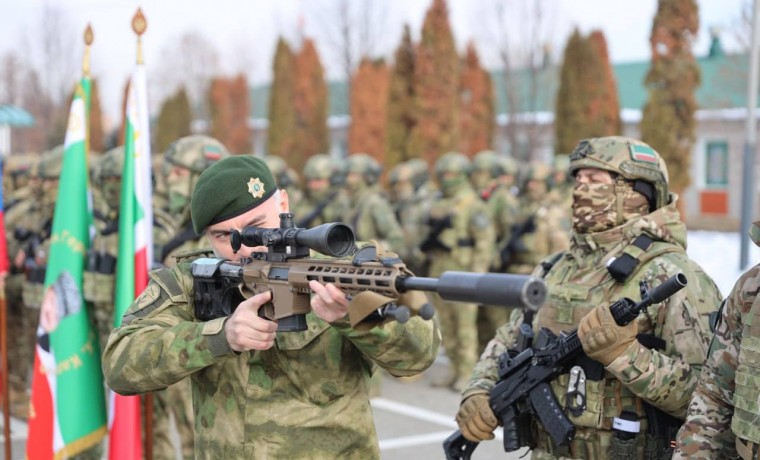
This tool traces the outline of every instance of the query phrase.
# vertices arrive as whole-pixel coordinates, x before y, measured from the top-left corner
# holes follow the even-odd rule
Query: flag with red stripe
[[[149,269],[153,256],[152,252],[151,161],[146,79],[144,66],[138,63],[129,86],[125,143],[125,155],[122,176],[121,201],[119,221],[119,243],[116,276],[114,326],[118,327],[124,314],[133,301],[147,286]],[[140,422],[140,396],[123,396],[111,393],[112,410],[109,419],[109,459],[142,459]]]

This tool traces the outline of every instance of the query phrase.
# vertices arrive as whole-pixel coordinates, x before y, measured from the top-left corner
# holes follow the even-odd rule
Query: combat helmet
[[[448,152],[440,157],[436,162],[434,168],[436,177],[440,180],[444,173],[450,172],[459,175],[467,175],[471,172],[472,166],[470,160],[463,154],[456,152]]]
[[[64,147],[63,145],[59,145],[48,151],[43,153],[41,156],[37,166],[37,176],[43,180],[55,180],[59,179],[61,174],[63,165]]]
[[[498,177],[504,173],[503,167],[503,163],[499,162],[499,155],[495,152],[491,150],[484,150],[479,152],[473,157],[472,164],[472,173],[483,172],[487,172],[490,176],[492,178]]]
[[[668,187],[669,178],[666,164],[660,155],[646,143],[632,138],[620,136],[609,136],[582,140],[571,153],[569,171],[573,176],[581,168],[594,168],[609,171],[634,183],[634,190],[638,191],[647,197],[652,205],[653,209],[657,209],[669,203],[670,199]],[[648,191],[646,184],[650,184],[654,191]]]
[[[94,166],[92,174],[93,185],[100,186],[106,178],[119,178],[122,176],[123,164],[125,152],[124,146],[118,146],[108,151],[102,155]]]
[[[164,159],[167,164],[183,167],[198,175],[212,164],[224,157],[229,156],[229,153],[224,145],[219,141],[211,137],[203,135],[191,135],[179,139],[173,142],[164,154]]]
[[[382,169],[382,167],[375,158],[365,153],[356,153],[348,156],[348,167],[347,173],[357,173],[361,175],[367,185],[372,185],[378,182]]]
[[[211,137],[203,135],[191,135],[179,139],[173,142],[164,154],[164,160],[166,180],[166,187],[169,200],[168,204],[169,212],[173,214],[181,214],[179,221],[184,223],[190,219],[190,199],[195,184],[203,171],[219,160],[230,155],[222,143]],[[173,179],[169,172],[170,167],[180,167],[192,172],[188,177],[180,177]]]
[[[327,154],[321,153],[310,156],[307,160],[303,168],[303,175],[306,182],[310,180],[328,179],[331,185],[339,185],[343,182],[345,174],[344,170],[337,165]]]
[[[279,188],[287,188],[297,184],[298,181],[297,174],[291,169],[283,158],[277,155],[267,155],[263,158],[272,174]]]
[[[429,166],[427,162],[422,159],[418,158],[413,158],[405,162],[413,171],[413,181],[415,189],[418,189],[424,185],[429,179]]]

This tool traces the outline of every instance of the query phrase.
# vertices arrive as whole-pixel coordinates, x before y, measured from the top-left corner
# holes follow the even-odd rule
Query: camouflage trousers
[[[446,302],[437,294],[431,296],[441,328],[445,353],[450,361],[455,380],[469,379],[478,357],[478,345],[476,321],[478,308],[476,304],[470,303]]]
[[[153,406],[153,459],[158,460],[175,460],[177,456],[175,447],[170,436],[170,414],[173,416],[180,440],[180,451],[183,459],[194,459],[194,415],[192,401],[191,378],[186,378],[170,386],[165,390],[154,393]]]

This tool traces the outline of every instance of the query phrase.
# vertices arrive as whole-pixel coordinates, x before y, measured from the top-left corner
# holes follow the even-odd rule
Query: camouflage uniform
[[[366,328],[351,328],[346,317],[328,323],[311,312],[306,315],[307,331],[275,333],[271,349],[233,352],[227,339],[224,323],[237,317],[220,318],[204,322],[195,317],[193,282],[190,271],[192,258],[188,257],[174,267],[153,271],[147,288],[128,310],[119,329],[112,334],[104,355],[104,371],[110,387],[124,395],[159,390],[181,379],[190,378],[192,382],[196,437],[195,454],[197,458],[255,458],[290,459],[379,458],[379,451],[368,394],[371,369],[377,364],[397,377],[417,374],[432,364],[440,344],[440,335],[435,322],[414,317],[405,323],[385,321]],[[251,202],[258,197],[244,188],[233,188],[215,200],[206,195],[193,195],[194,224],[201,230],[220,216],[241,216],[269,198]],[[215,180],[229,180],[231,172],[222,163],[202,177],[197,188],[214,187]],[[227,166],[249,165],[258,176],[260,165],[251,158],[225,158]],[[199,203],[219,203],[221,209],[207,212]],[[274,181],[267,171],[263,181],[270,191]]]
[[[83,295],[93,308],[93,315],[100,338],[101,350],[105,348],[108,336],[113,328],[114,298],[116,259],[118,255],[118,232],[121,182],[124,154],[124,146],[107,151],[92,167],[93,212],[95,232],[88,255],[87,264],[83,280]]]
[[[568,174],[569,160],[569,155],[555,155],[550,190],[551,200],[562,209],[570,209],[572,205],[573,178]]]
[[[503,272],[506,267],[502,267],[500,255],[501,249],[505,247],[510,237],[512,229],[518,220],[519,203],[512,189],[517,172],[517,165],[514,159],[499,155],[492,151],[487,150],[477,153],[473,159],[473,169],[470,175],[470,180],[478,193],[487,205],[493,219],[498,250],[493,253],[490,271],[495,272]],[[497,328],[506,323],[509,318],[511,309],[502,307],[490,306],[482,306],[478,311],[477,327],[478,331],[478,350],[482,351],[493,336]]]
[[[349,206],[348,198],[342,189],[345,178],[345,170],[341,164],[332,160],[327,154],[317,154],[310,157],[306,162],[303,169],[304,182],[302,199],[298,201],[288,200],[293,204],[292,208],[297,226],[307,228],[330,222],[343,222]]]
[[[509,239],[500,249],[502,257],[502,269],[509,273],[529,274],[541,260],[551,254],[567,249],[569,242],[568,236],[570,229],[569,209],[562,209],[554,203],[548,193],[549,170],[546,165],[535,163],[528,166],[525,177],[525,184],[519,200],[519,207],[517,213],[517,222],[512,228]]]
[[[19,362],[23,365],[24,387],[28,387],[28,369],[32,366],[34,358],[34,344],[36,340],[36,332],[39,322],[39,314],[42,301],[45,272],[50,246],[53,218],[58,192],[58,181],[60,176],[64,150],[62,145],[42,154],[39,163],[37,173],[39,182],[31,199],[14,208],[15,213],[9,213],[9,223],[13,231],[13,241],[9,243],[9,254],[15,259],[23,257],[23,265],[15,268],[23,273],[21,292],[22,302],[25,308],[21,314],[22,325],[20,331]]]
[[[694,395],[688,408],[686,422],[678,433],[676,451],[673,458],[703,459],[730,458],[757,459],[760,442],[758,399],[760,394],[758,346],[760,317],[760,299],[757,295],[760,290],[760,265],[755,265],[740,277],[720,311],[720,315]],[[750,233],[755,244],[760,245],[760,222],[755,222]]]
[[[165,217],[165,213],[159,213],[160,222],[175,218],[176,226],[172,239],[155,242],[160,249],[156,257],[166,268],[176,265],[177,256],[203,249],[207,249],[210,245],[205,235],[197,235],[193,229],[190,214],[190,197],[200,174],[210,165],[229,154],[225,147],[217,140],[204,135],[192,135],[177,140],[170,146],[164,156],[166,167],[183,169],[190,174],[183,176],[166,174],[165,179],[168,193],[171,217]],[[192,458],[194,433],[191,384],[189,379],[181,379],[162,391],[156,391],[154,399],[154,459],[172,459],[177,458],[170,438],[169,421],[169,413],[173,415],[179,433],[182,458]],[[154,227],[154,235],[160,234]]]
[[[533,459],[557,458],[601,459],[614,458],[669,458],[668,440],[664,439],[659,451],[644,454],[648,422],[642,405],[644,401],[675,417],[684,417],[709,341],[708,317],[719,301],[720,294],[712,279],[685,254],[686,230],[675,207],[675,196],[668,202],[667,177],[664,163],[654,150],[633,139],[613,137],[583,141],[574,153],[571,169],[596,168],[620,173],[624,170],[645,171],[635,179],[647,178],[656,190],[653,202],[655,211],[638,215],[629,214],[621,224],[600,232],[579,233],[575,220],[571,248],[558,259],[539,266],[533,274],[545,277],[548,289],[547,301],[537,313],[533,325],[534,330],[544,327],[556,333],[577,328],[582,319],[599,305],[611,303],[622,297],[640,299],[639,282],[645,279],[653,288],[680,271],[688,277],[688,286],[664,302],[651,306],[637,318],[636,327],[639,334],[626,349],[606,366],[587,358],[577,363],[585,373],[585,408],[573,416],[569,407],[566,412],[578,431],[569,447],[557,447],[541,426],[534,426],[536,446]],[[514,345],[521,323],[532,321],[521,311],[514,311],[508,324],[500,328],[477,364],[471,380],[463,393],[463,399],[489,392],[498,379],[498,357]],[[631,457],[616,456],[613,450],[620,447],[612,421],[624,411],[632,413],[641,423],[641,431],[631,444]],[[566,406],[571,378],[568,372],[550,383],[562,407]],[[606,266],[615,259],[627,258],[626,254],[638,261],[624,278],[622,269],[614,276]],[[605,202],[585,202],[583,187],[576,185],[574,207],[605,208],[609,196],[604,197]],[[631,146],[646,147],[647,157],[641,161],[634,160]],[[651,243],[643,250],[634,245],[642,234]],[[643,343],[658,345],[655,349],[646,348]],[[626,174],[626,179],[635,180],[631,175]]]
[[[13,203],[13,205],[5,208],[5,223],[7,247],[11,265],[10,273],[5,277],[5,295],[8,314],[8,343],[15,343],[8,348],[9,384],[11,403],[11,410],[14,416],[25,419],[28,413],[29,389],[30,384],[29,379],[33,358],[35,334],[29,329],[37,316],[37,311],[24,307],[22,294],[26,279],[25,260],[18,265],[15,260],[20,251],[31,252],[32,235],[38,230],[31,213],[38,207],[42,194],[40,181],[38,177],[38,160],[35,156],[31,165],[21,164],[9,164],[9,175],[13,178],[15,169],[20,169],[24,172],[18,177],[25,177],[28,182],[18,182],[21,188],[14,191],[9,199],[6,195],[6,205]]]
[[[434,197],[425,191],[424,185],[429,181],[428,164],[422,159],[413,159],[396,165],[390,172],[389,177],[390,203],[404,235],[404,243],[405,261],[410,270],[418,276],[427,276],[427,268],[425,264],[425,254],[418,248],[424,237],[425,220],[428,214]]]
[[[437,277],[449,270],[469,271],[484,273],[488,271],[495,244],[493,224],[487,207],[479,198],[467,180],[467,175],[471,166],[468,158],[459,153],[451,152],[444,155],[436,162],[435,171],[443,196],[432,204],[428,221],[430,231],[421,248],[427,253],[430,265],[430,276]],[[443,300],[436,294],[432,298],[442,328],[445,351],[451,362],[451,373],[439,384],[458,390],[465,384],[477,359],[477,335],[476,320],[478,306],[473,303],[455,303]]]
[[[403,259],[406,255],[403,232],[387,199],[380,193],[377,183],[382,169],[378,162],[368,154],[351,154],[348,158],[348,174],[346,182],[346,188],[349,194],[349,202],[350,206],[344,217],[344,222],[353,228],[357,240],[363,241],[378,240],[382,246],[395,252]]]

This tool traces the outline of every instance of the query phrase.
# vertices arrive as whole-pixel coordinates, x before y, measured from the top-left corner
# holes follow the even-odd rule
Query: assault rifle
[[[505,452],[511,452],[527,446],[533,447],[531,436],[531,418],[536,416],[555,444],[562,446],[569,444],[575,434],[575,427],[566,416],[553,393],[549,382],[567,371],[583,351],[581,343],[576,331],[556,336],[548,329],[542,328],[534,339],[529,338],[524,343],[525,349],[511,350],[501,355],[499,361],[499,381],[490,392],[490,407],[503,424],[503,440]],[[626,297],[619,300],[609,308],[617,325],[623,326],[635,320],[641,311],[668,298],[686,286],[687,282],[685,275],[678,273],[650,291],[642,285],[642,299],[638,304]],[[477,446],[476,442],[466,440],[459,429],[444,441],[443,445],[447,460],[468,460]],[[520,330],[520,338],[530,337],[533,333],[526,322]]]
[[[240,262],[208,258],[197,259],[192,265],[195,294],[195,314],[198,319],[207,320],[230,315],[241,301],[257,293],[272,291],[272,301],[259,309],[259,316],[278,322],[278,332],[307,330],[305,316],[310,310],[310,280],[333,284],[349,295],[349,319],[353,327],[361,322],[393,318],[402,323],[414,315],[430,320],[435,312],[420,291],[435,292],[447,300],[536,309],[543,303],[547,290],[542,279],[521,275],[460,272],[444,272],[440,278],[415,277],[395,254],[370,245],[357,251],[353,231],[342,223],[328,223],[309,229],[295,228],[292,213],[282,213],[280,228],[272,229],[249,227],[231,233],[231,243],[235,253],[243,245],[250,247],[265,246],[268,251],[255,253],[253,259]],[[311,249],[334,258],[311,258]]]

